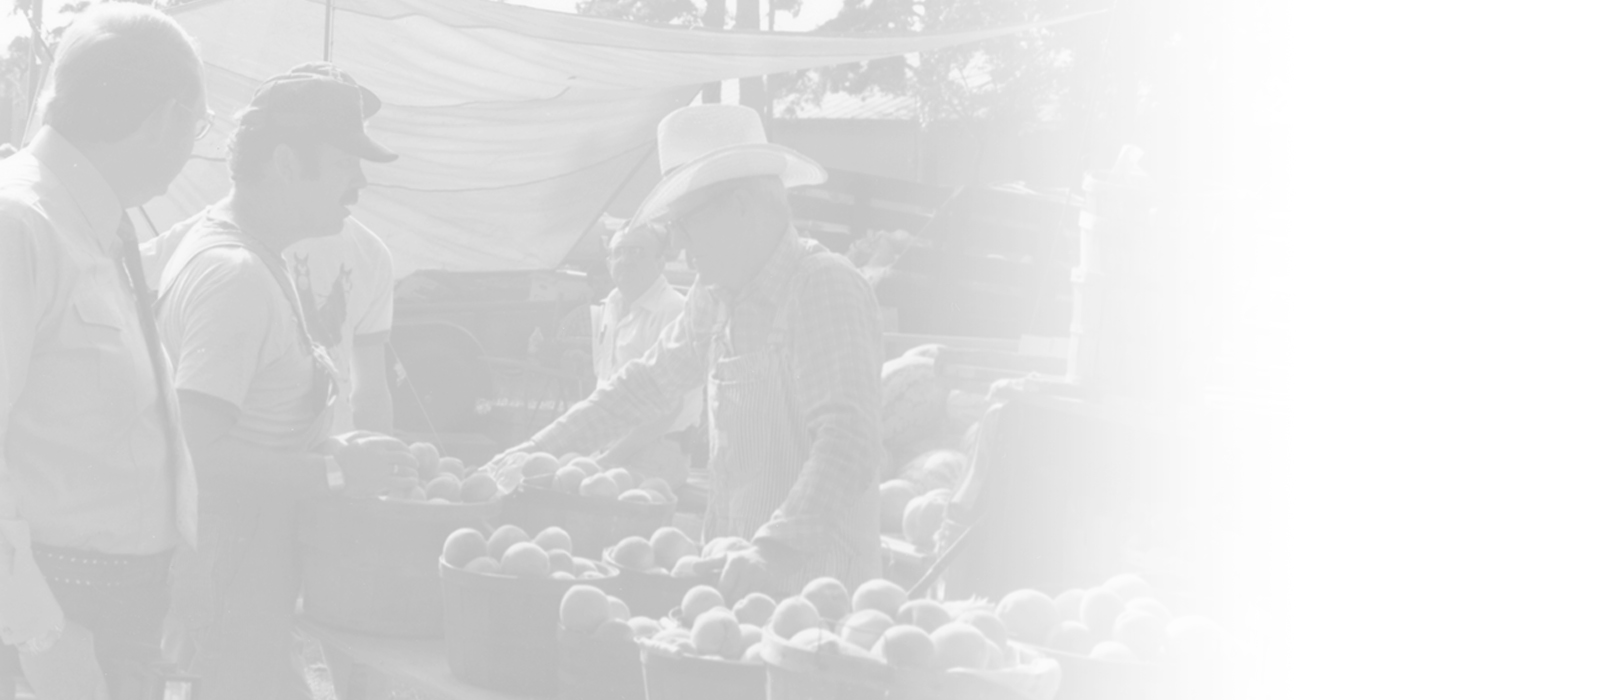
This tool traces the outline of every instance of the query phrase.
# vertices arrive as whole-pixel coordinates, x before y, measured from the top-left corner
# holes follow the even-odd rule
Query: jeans
[[[145,557],[114,557],[36,547],[36,559],[67,619],[86,629],[94,635],[94,648],[111,700],[147,700],[154,692],[155,669],[160,662],[163,623],[170,601],[167,574],[170,553]]]

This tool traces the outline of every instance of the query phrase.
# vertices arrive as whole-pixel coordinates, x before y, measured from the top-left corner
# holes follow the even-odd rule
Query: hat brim
[[[649,221],[662,215],[672,203],[690,193],[718,183],[754,176],[778,176],[788,188],[827,182],[827,172],[819,163],[789,148],[774,144],[740,144],[711,151],[672,170],[647,195],[633,217],[634,222]]]
[[[389,163],[398,159],[399,155],[393,151],[379,144],[363,132],[350,146],[351,152],[364,160],[380,163]]]

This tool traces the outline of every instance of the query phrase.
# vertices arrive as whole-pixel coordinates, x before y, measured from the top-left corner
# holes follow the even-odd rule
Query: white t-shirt
[[[354,338],[386,333],[392,329],[393,305],[393,266],[391,252],[377,235],[354,219],[349,217],[338,235],[303,240],[288,247],[283,256],[301,301],[310,334],[325,347],[337,370],[339,392],[334,408],[332,432],[338,434],[354,429],[350,399]],[[155,283],[180,243],[199,217],[178,224],[141,246],[148,281]]]
[[[175,368],[174,388],[206,394],[238,407],[240,414],[231,434],[243,441],[273,449],[302,452],[327,436],[306,433],[324,407],[326,395],[316,398],[312,351],[301,329],[288,295],[259,256],[239,246],[203,251],[185,266],[169,265],[160,279],[159,329]],[[208,234],[223,226],[203,213],[175,226],[183,243],[173,248],[174,264],[187,256],[188,245],[203,246]]]
[[[341,389],[334,408],[333,434],[354,430],[350,398],[352,383],[352,361],[356,339],[365,337],[380,340],[391,330],[394,304],[393,264],[390,251],[376,234],[352,218],[348,218],[342,231],[334,236],[306,239],[291,245],[283,255],[298,293],[312,337],[326,348],[337,370]]]

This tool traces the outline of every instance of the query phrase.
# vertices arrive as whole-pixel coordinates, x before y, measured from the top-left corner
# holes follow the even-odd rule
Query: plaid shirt
[[[879,465],[885,458],[881,445],[880,388],[882,345],[878,308],[870,285],[841,257],[824,251],[817,242],[801,239],[792,230],[782,237],[773,255],[748,286],[735,293],[696,282],[689,293],[684,312],[643,357],[625,364],[616,377],[532,439],[532,446],[551,453],[592,452],[671,409],[681,395],[706,383],[716,342],[727,342],[730,356],[755,351],[766,345],[784,291],[793,280],[786,353],[803,430],[811,448],[798,478],[771,521],[757,533],[757,538],[771,537],[802,551],[815,551],[839,539],[858,541],[868,534],[875,547],[877,533],[840,533],[845,513],[876,485]],[[762,439],[758,436],[730,435],[727,440]]]

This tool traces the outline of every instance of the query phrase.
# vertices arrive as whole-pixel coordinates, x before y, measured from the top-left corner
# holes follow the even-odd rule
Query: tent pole
[[[325,25],[323,55],[323,61],[327,62],[331,62],[332,33],[334,14],[334,0],[325,0]]]

